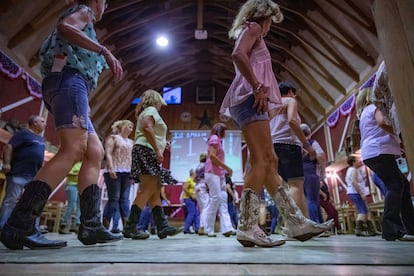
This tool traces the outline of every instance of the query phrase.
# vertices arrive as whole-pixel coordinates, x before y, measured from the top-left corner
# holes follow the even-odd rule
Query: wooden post
[[[371,7],[384,60],[387,67],[390,86],[397,109],[405,149],[407,153],[408,166],[410,170],[414,170],[414,129],[412,126],[412,121],[414,117],[414,110],[412,106],[414,98],[414,14],[413,1],[409,0],[372,0]]]
[[[328,157],[328,162],[333,162],[335,161],[335,157],[333,152],[332,141],[331,137],[330,130],[329,126],[326,123],[324,126],[324,132],[326,144],[327,153]]]

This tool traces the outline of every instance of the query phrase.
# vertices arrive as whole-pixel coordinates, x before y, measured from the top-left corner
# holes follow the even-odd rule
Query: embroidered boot
[[[183,232],[184,228],[182,227],[177,227],[179,228],[168,226],[168,221],[161,206],[155,206],[152,210],[152,212],[155,223],[157,227],[157,234],[160,239],[164,239],[168,236],[172,236],[176,235],[181,232]]]
[[[55,249],[64,247],[67,245],[66,241],[55,240],[55,241],[46,239],[39,231],[35,224],[36,218],[40,216],[43,209],[46,204],[51,191],[50,185],[42,181],[35,180],[28,183],[22,196],[16,205],[1,233],[1,241],[8,249],[21,249],[25,246],[31,249]]]
[[[298,207],[290,194],[285,186],[281,185],[278,189],[276,193],[273,197],[277,207],[285,222],[285,226],[282,231],[283,234],[301,241],[305,241],[324,232],[328,230],[332,227],[332,222],[327,222],[323,224],[318,224],[307,218],[303,214]]]
[[[85,245],[92,245],[98,243],[105,243],[118,241],[122,239],[122,236],[118,235],[114,235],[107,230],[102,224],[100,208],[101,202],[101,190],[97,184],[92,184],[85,189],[80,197],[81,216],[80,218],[81,222],[78,233],[78,239]]]
[[[141,209],[136,205],[132,205],[131,208],[129,217],[124,225],[124,229],[123,233],[125,238],[140,239],[147,239],[151,236],[147,233],[137,228],[141,214]]]
[[[240,203],[240,212],[239,223],[237,233],[237,239],[243,246],[248,247],[258,246],[261,247],[271,247],[283,245],[286,242],[283,240],[273,240],[266,236],[262,229],[258,226],[259,218],[259,200],[257,194],[251,189],[247,188],[243,190]]]

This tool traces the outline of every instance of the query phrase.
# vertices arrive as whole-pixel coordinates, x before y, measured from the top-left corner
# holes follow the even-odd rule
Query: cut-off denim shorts
[[[238,105],[229,108],[230,114],[232,118],[236,124],[240,129],[244,129],[242,128],[249,123],[257,121],[268,121],[269,119],[268,114],[267,112],[262,114],[257,112],[253,107],[254,101],[255,100],[253,95],[250,95],[246,100]]]
[[[42,88],[43,100],[47,109],[54,115],[56,129],[69,128],[79,128],[87,129],[89,133],[96,133],[89,116],[90,111],[88,98],[91,88],[90,84],[77,69],[66,67],[65,66],[61,72],[51,72],[45,77],[42,83]]]

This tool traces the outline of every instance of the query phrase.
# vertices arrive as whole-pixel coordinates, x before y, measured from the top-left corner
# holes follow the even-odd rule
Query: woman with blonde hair
[[[121,217],[124,227],[129,214],[129,205],[130,207],[129,197],[131,185],[130,174],[131,169],[133,140],[129,138],[130,135],[133,130],[134,124],[128,120],[119,120],[112,124],[112,134],[108,136],[105,142],[105,146],[106,168],[104,172],[104,177],[108,195],[108,201],[104,209],[103,216],[103,224],[107,229],[109,228],[111,219],[113,219],[111,233],[119,233],[121,232],[118,227],[119,220]]]
[[[268,238],[258,225],[259,203],[258,195],[261,191],[263,184],[275,200],[278,209],[282,215],[286,224],[284,231],[285,235],[304,241],[325,231],[327,227],[316,223],[304,217],[284,185],[277,169],[278,160],[273,148],[270,132],[268,110],[281,105],[281,96],[272,67],[271,57],[264,40],[270,28],[272,22],[279,23],[284,19],[279,7],[275,2],[268,0],[248,0],[241,8],[233,23],[228,36],[236,41],[232,56],[235,65],[236,75],[222,103],[220,113],[231,117],[242,130],[247,145],[250,153],[251,169],[247,172],[240,203],[240,221],[236,239],[244,246],[253,246],[270,247],[284,244],[284,241],[275,241]]]
[[[161,239],[178,234],[182,229],[170,227],[163,210],[160,196],[161,192],[162,183],[170,183],[171,179],[170,172],[161,166],[164,159],[164,151],[167,145],[166,135],[167,133],[167,126],[159,114],[161,107],[166,105],[161,95],[157,91],[149,89],[144,92],[141,101],[136,108],[137,123],[135,134],[135,141],[132,152],[132,161],[131,176],[135,181],[140,183],[140,187],[130,211],[130,214],[124,230],[124,236],[128,238],[137,239],[146,239],[150,235],[136,228],[142,211],[148,202],[151,208],[155,223],[157,227],[157,235]]]
[[[401,240],[402,241],[414,241],[414,207],[411,199],[410,184],[399,168],[395,158],[401,155],[400,140],[398,136],[399,128],[395,124],[396,120],[392,120],[391,105],[392,92],[388,86],[388,81],[385,64],[382,62],[377,72],[373,88],[370,95],[372,103],[357,100],[358,110],[362,110],[359,125],[361,133],[361,156],[364,164],[377,174],[379,178],[383,181],[387,190],[384,201],[384,210],[381,223],[382,229],[382,238],[389,241]],[[379,99],[382,94],[383,100]]]

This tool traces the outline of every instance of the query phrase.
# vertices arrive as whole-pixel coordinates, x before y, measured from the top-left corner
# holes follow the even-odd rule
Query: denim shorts
[[[281,177],[286,181],[289,179],[304,177],[303,167],[302,147],[297,145],[279,143],[275,143],[274,146],[275,153],[277,154],[279,161],[278,170]]]
[[[254,100],[255,100],[253,95],[250,95],[246,100],[238,105],[229,108],[230,114],[232,118],[238,127],[241,129],[246,125],[251,122],[260,121],[264,121],[269,120],[268,113],[262,113],[264,114],[259,113],[254,109],[253,108]]]
[[[65,67],[61,72],[51,72],[45,77],[42,83],[42,89],[43,99],[46,107],[54,116],[56,129],[67,128],[79,128],[87,129],[89,133],[96,133],[89,117],[90,110],[88,97],[91,89],[90,83],[75,69],[69,67]]]

